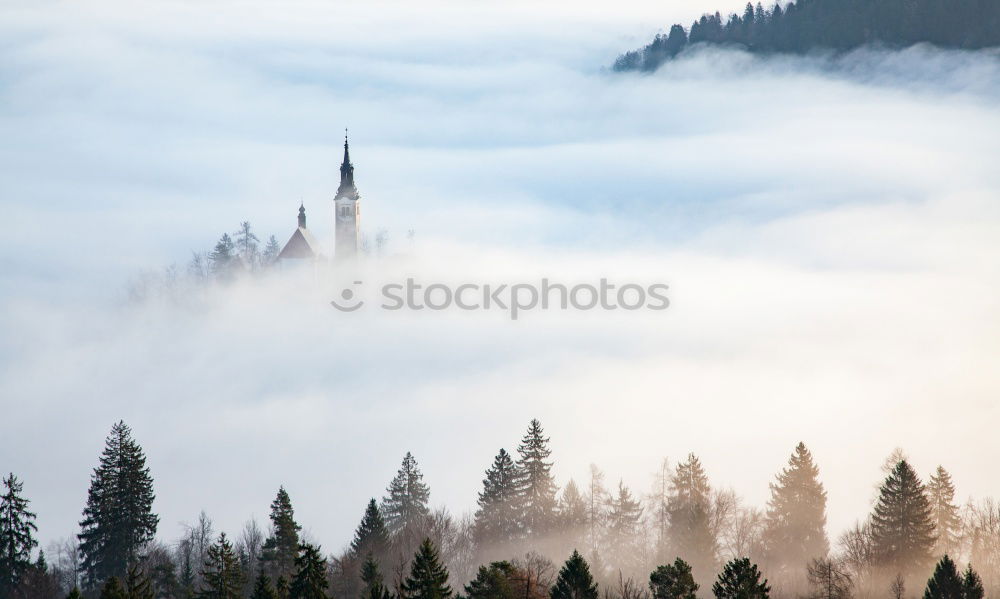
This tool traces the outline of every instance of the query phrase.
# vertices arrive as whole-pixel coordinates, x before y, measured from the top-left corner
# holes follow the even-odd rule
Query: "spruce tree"
[[[299,538],[298,533],[301,527],[294,519],[294,511],[288,494],[282,485],[278,491],[275,499],[271,505],[270,519],[272,527],[271,536],[267,539],[262,547],[262,554],[261,559],[263,566],[271,577],[278,581],[290,581],[295,569],[295,563],[299,548]]]
[[[787,466],[777,475],[775,483],[770,484],[771,497],[768,503],[763,540],[771,572],[778,571],[786,581],[792,576],[800,583],[804,582],[802,575],[811,559],[825,557],[830,549],[825,529],[827,495],[818,477],[819,471],[805,445],[800,442],[791,456]]]
[[[112,576],[106,580],[102,587],[99,595],[100,599],[128,599],[125,590],[117,576]]]
[[[478,497],[478,509],[475,514],[473,533],[477,545],[481,547],[492,544],[509,542],[518,536],[519,518],[518,503],[518,471],[511,456],[501,448],[492,465],[486,472],[486,477],[483,481],[483,488]]]
[[[928,581],[923,595],[923,599],[964,599],[964,593],[963,580],[959,573],[956,565],[952,559],[945,554],[937,564],[932,575]]]
[[[650,575],[649,587],[652,599],[696,599],[696,592],[699,588],[692,575],[692,567],[678,556],[672,565],[660,565]]]
[[[689,454],[687,460],[678,464],[670,482],[670,494],[668,501],[669,536],[674,553],[685,558],[692,567],[697,579],[704,581],[716,567],[717,542],[710,523],[711,503],[711,489],[706,475],[699,459],[693,454]]]
[[[598,599],[598,588],[591,574],[588,564],[575,549],[570,557],[561,568],[550,593],[551,599]]]
[[[905,460],[900,460],[881,487],[872,518],[872,535],[876,564],[904,575],[925,572],[932,562],[932,552],[935,540],[931,509],[922,484],[914,471]]]
[[[551,454],[548,444],[550,439],[545,436],[540,423],[537,419],[533,419],[518,448],[519,458],[517,462],[518,474],[517,495],[521,513],[521,529],[529,535],[538,536],[546,533],[555,524],[556,510],[556,488],[551,471],[552,463],[547,461]]]
[[[983,599],[985,595],[982,579],[972,568],[969,563],[963,576],[963,599]]]
[[[586,546],[586,541],[589,519],[588,501],[582,494],[574,481],[570,480],[563,489],[558,502],[558,529],[560,533],[560,539],[567,544],[566,552],[577,546]]]
[[[634,498],[628,488],[620,481],[617,496],[612,499],[608,513],[607,528],[607,544],[611,561],[627,574],[633,573],[641,556],[641,526],[642,508],[640,502]]]
[[[23,485],[11,472],[3,481],[3,494],[0,498],[0,597],[10,597],[32,565],[31,560],[31,551],[38,543],[34,536],[37,528],[34,522],[36,515],[28,510],[29,500],[22,497]]]
[[[326,591],[328,584],[326,577],[326,559],[321,556],[319,547],[309,544],[301,544],[300,552],[295,561],[296,572],[290,586],[289,593],[290,599],[326,599]]]
[[[112,576],[124,578],[129,566],[135,563],[142,548],[155,537],[159,519],[151,510],[154,499],[153,483],[143,450],[133,438],[129,427],[122,420],[113,426],[98,465],[93,471],[79,536],[81,563],[85,584],[92,589]]]
[[[371,498],[362,519],[356,530],[350,548],[352,555],[355,559],[364,559],[370,556],[380,559],[385,555],[389,541],[389,534],[383,517],[375,499]]]
[[[449,599],[452,595],[452,590],[448,583],[449,576],[447,570],[440,561],[438,551],[430,539],[426,538],[421,544],[412,562],[410,574],[401,585],[402,599]]]
[[[752,564],[748,558],[742,558],[729,561],[724,567],[712,589],[714,596],[718,599],[768,599],[770,590],[766,580],[760,581],[761,576],[756,564]]]
[[[152,584],[150,579],[138,565],[132,565],[129,568],[125,581],[125,594],[128,599],[154,599],[154,593]]]
[[[391,594],[385,586],[383,577],[376,562],[370,554],[362,566],[361,575],[363,586],[360,599],[391,599]]]
[[[243,577],[238,558],[231,544],[224,533],[221,533],[217,542],[208,548],[202,575],[203,584],[201,590],[197,595],[199,599],[238,599],[242,598]]]
[[[74,586],[67,595],[66,599],[82,599],[82,595],[78,586]]]
[[[516,583],[517,572],[515,567],[508,561],[491,562],[488,566],[480,566],[476,576],[465,588],[465,598],[470,599],[519,599]]]
[[[384,497],[381,510],[390,534],[395,535],[423,523],[429,512],[427,505],[430,495],[430,491],[427,485],[423,483],[423,476],[415,459],[410,452],[407,452],[399,470],[387,489],[388,494]]]
[[[250,599],[278,599],[276,592],[269,577],[262,570],[256,578],[253,590],[250,596]]]
[[[958,536],[961,524],[958,507],[954,504],[955,488],[950,475],[942,466],[938,466],[935,472],[930,478],[927,485],[927,494],[931,507],[936,537],[934,552],[935,556],[945,555],[956,550],[958,545]]]

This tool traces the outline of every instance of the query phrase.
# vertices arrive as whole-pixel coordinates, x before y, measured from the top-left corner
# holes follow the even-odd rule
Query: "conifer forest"
[[[766,506],[748,506],[732,491],[710,479],[705,467],[694,453],[673,464],[665,460],[648,493],[611,481],[593,465],[588,480],[555,481],[551,471],[557,450],[538,420],[532,420],[512,452],[501,447],[477,488],[477,510],[460,516],[431,503],[432,494],[415,456],[407,452],[386,488],[358,509],[358,523],[352,539],[308,539],[295,515],[293,492],[278,482],[266,523],[250,519],[241,530],[219,531],[204,511],[179,539],[159,536],[155,481],[139,441],[125,422],[114,424],[93,470],[77,533],[45,550],[38,548],[36,520],[25,481],[12,472],[3,478],[0,517],[0,596],[11,599],[457,599],[754,599],[781,598],[836,599],[921,596],[925,599],[980,599],[1000,593],[1000,505],[992,500],[959,505],[951,475],[942,465],[921,477],[900,449],[886,458],[870,514],[859,514],[856,526],[844,531],[827,531],[823,473],[804,442],[791,449],[787,463],[777,465]]]

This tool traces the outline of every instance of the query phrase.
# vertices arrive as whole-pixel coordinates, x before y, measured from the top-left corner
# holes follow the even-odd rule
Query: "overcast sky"
[[[1000,259],[1000,71],[997,56],[915,48],[896,54],[866,51],[837,58],[754,58],[738,52],[698,52],[647,76],[610,74],[604,67],[676,20],[686,23],[705,10],[736,9],[740,2],[608,3],[570,2],[144,2],[32,2],[6,1],[0,9],[0,218],[0,469],[22,477],[44,542],[75,534],[91,471],[113,422],[125,418],[147,452],[156,487],[161,539],[174,541],[202,509],[233,534],[252,514],[263,520],[279,483],[287,486],[304,527],[331,552],[345,545],[370,496],[381,496],[406,450],[416,454],[436,504],[460,514],[473,508],[482,473],[500,446],[513,451],[530,418],[539,417],[551,436],[558,481],[582,480],[591,462],[642,492],[660,460],[698,453],[714,485],[734,487],[751,505],[764,505],[770,480],[800,439],[813,450],[828,492],[831,537],[867,512],[884,456],[901,445],[924,476],[940,463],[953,472],[961,498],[1000,495],[997,445]],[[329,243],[344,127],[349,127],[366,233],[387,229],[394,258],[371,266],[364,276],[505,282],[533,278],[667,282],[672,304],[667,312],[532,314],[514,323],[497,314],[341,314],[327,307],[334,288],[275,280],[216,291],[185,304],[125,305],[127,282],[142,272],[184,263],[245,220],[285,241],[302,200],[316,236]]]

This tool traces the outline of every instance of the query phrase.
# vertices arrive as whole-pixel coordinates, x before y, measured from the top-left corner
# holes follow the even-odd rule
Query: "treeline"
[[[0,508],[0,599],[391,599],[694,599],[711,595],[719,599],[899,599],[921,595],[926,599],[981,599],[1000,596],[1000,506],[990,501],[961,508],[955,503],[955,488],[946,470],[938,466],[925,485],[900,451],[891,455],[871,513],[831,545],[826,533],[826,493],[810,451],[800,442],[771,484],[771,496],[764,510],[744,505],[732,491],[712,487],[699,459],[693,454],[670,468],[665,461],[650,493],[640,498],[621,482],[610,492],[595,466],[582,489],[572,479],[560,488],[553,479],[550,443],[537,419],[532,422],[513,455],[502,448],[484,474],[475,513],[459,518],[430,505],[430,490],[415,458],[408,452],[381,500],[373,498],[366,505],[352,540],[341,551],[325,554],[315,540],[303,537],[289,493],[281,486],[272,503],[267,531],[252,519],[233,537],[218,531],[205,513],[172,544],[156,539],[160,521],[154,510],[153,479],[143,451],[124,422],[114,424],[92,476],[78,534],[35,554],[37,528],[20,480],[12,474],[4,479]]]
[[[667,34],[659,34],[646,47],[620,55],[612,67],[617,71],[651,71],[680,53],[688,46],[701,43],[739,47],[755,53],[805,53],[818,49],[845,51],[871,44],[900,48],[923,42],[947,48],[978,49],[1000,45],[1000,3],[995,0],[797,0],[783,6],[777,2],[768,10],[761,4],[748,3],[742,14],[732,14],[725,18],[719,13],[703,15],[686,30],[679,24],[672,25]]]

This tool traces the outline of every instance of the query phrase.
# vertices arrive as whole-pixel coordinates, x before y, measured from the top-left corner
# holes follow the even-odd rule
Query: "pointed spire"
[[[304,203],[300,203],[300,207],[298,213],[298,228],[306,228],[306,216],[304,207]]]
[[[341,179],[337,194],[338,197],[349,197],[353,199],[357,199],[357,190],[354,184],[353,173],[354,175],[354,168],[350,160],[347,130],[345,127],[344,156],[340,169]]]

